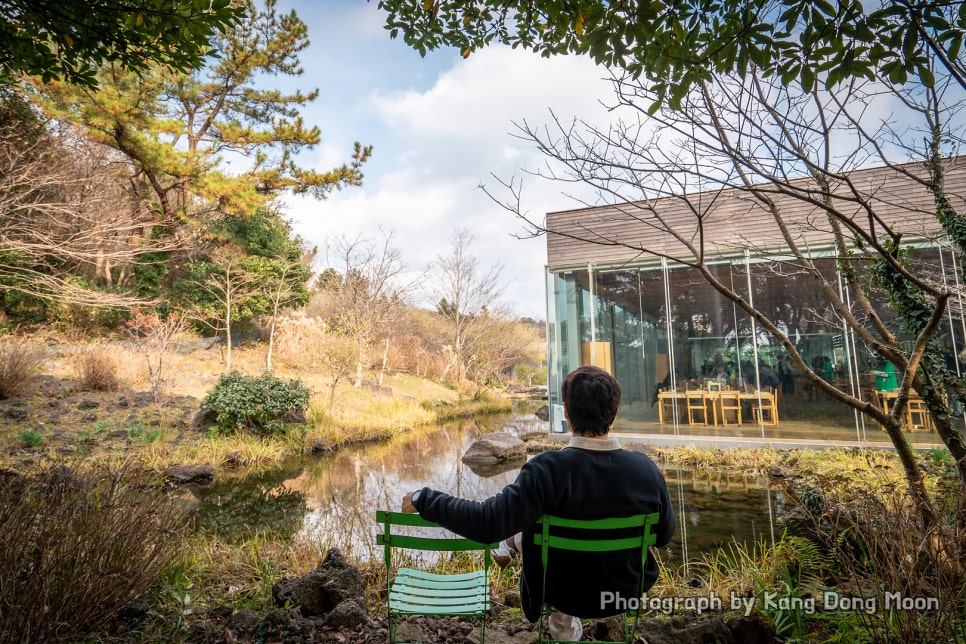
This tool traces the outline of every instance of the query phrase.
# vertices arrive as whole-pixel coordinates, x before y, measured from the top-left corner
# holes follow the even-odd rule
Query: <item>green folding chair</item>
[[[656,537],[651,528],[659,521],[660,513],[650,513],[621,518],[610,518],[595,520],[575,520],[545,515],[538,522],[541,528],[534,536],[534,543],[541,548],[543,579],[543,607],[538,625],[538,644],[576,644],[569,640],[558,640],[545,637],[546,624],[553,609],[545,600],[546,586],[546,576],[549,560],[549,554],[552,549],[597,553],[630,550],[639,550],[642,574],[648,555],[648,548],[656,543]],[[597,644],[631,644],[637,627],[642,602],[636,601],[633,622],[629,627],[627,613],[623,613],[624,639],[620,641],[610,641]],[[637,595],[638,600],[643,594],[643,585]],[[630,536],[614,536],[615,533]],[[560,532],[557,528],[566,529]]]
[[[396,644],[396,633],[400,618],[405,615],[474,616],[480,620],[480,642],[483,642],[487,614],[490,608],[489,570],[491,562],[490,550],[499,544],[486,544],[464,538],[448,536],[430,537],[400,534],[395,531],[398,526],[442,529],[438,525],[412,513],[391,512],[379,510],[376,514],[377,523],[382,524],[382,532],[377,535],[377,545],[384,545],[387,585],[387,608],[389,624],[389,643]],[[449,552],[483,550],[483,569],[461,574],[437,574],[402,566],[392,574],[392,550],[396,548],[415,550]]]

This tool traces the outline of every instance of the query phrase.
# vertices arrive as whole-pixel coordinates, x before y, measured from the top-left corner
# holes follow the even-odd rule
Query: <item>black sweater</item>
[[[535,523],[544,513],[572,519],[595,519],[658,512],[661,518],[653,530],[657,536],[656,547],[669,543],[675,528],[675,518],[664,478],[655,464],[645,454],[621,449],[615,438],[605,440],[577,437],[567,448],[538,455],[523,466],[516,480],[496,495],[482,502],[462,499],[424,487],[414,505],[421,516],[465,537],[483,542],[496,542],[523,531],[523,565],[521,579],[521,598],[525,614],[530,621],[536,621],[540,612],[542,569],[540,550],[534,543]],[[626,600],[640,596],[640,554],[630,550],[610,553],[584,553],[554,550],[547,572],[546,601],[562,612],[584,618],[600,617],[623,612],[620,608],[602,603],[602,592],[614,593]],[[645,566],[643,590],[650,589],[657,577],[657,563],[649,556]]]

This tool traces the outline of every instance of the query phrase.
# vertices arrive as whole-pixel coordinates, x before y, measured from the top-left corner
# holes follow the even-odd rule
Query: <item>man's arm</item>
[[[403,499],[403,511],[409,511],[409,506],[423,517],[467,538],[482,542],[496,542],[517,533],[534,524],[545,511],[549,497],[548,486],[541,482],[546,478],[539,475],[540,467],[532,465],[533,461],[524,465],[515,482],[505,487],[500,493],[481,502],[459,498],[427,487],[408,494]]]

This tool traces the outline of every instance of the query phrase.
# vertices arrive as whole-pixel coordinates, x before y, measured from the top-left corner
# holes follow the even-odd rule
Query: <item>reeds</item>
[[[102,343],[97,343],[85,347],[73,360],[78,387],[84,391],[118,391],[120,384],[119,371],[120,357],[118,351],[110,345]]]
[[[23,396],[33,391],[33,381],[40,368],[42,357],[39,347],[16,340],[11,340],[0,343],[0,400]]]
[[[76,471],[60,466],[28,478],[6,476],[0,488],[0,607],[0,641],[13,642],[71,640],[98,627],[130,601],[152,586],[177,556],[187,523],[177,507],[154,487],[123,471],[107,471],[89,468]]]

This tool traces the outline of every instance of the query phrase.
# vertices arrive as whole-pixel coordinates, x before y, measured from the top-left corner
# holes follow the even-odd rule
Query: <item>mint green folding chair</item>
[[[389,625],[389,643],[397,643],[396,633],[400,618],[405,615],[472,616],[480,620],[480,643],[484,638],[486,617],[490,607],[489,571],[491,562],[490,550],[499,544],[485,544],[465,538],[448,536],[433,537],[417,536],[396,533],[395,527],[401,526],[442,529],[438,525],[412,513],[391,512],[379,510],[376,514],[377,523],[382,524],[382,532],[377,535],[377,545],[384,545],[387,585],[387,606]],[[483,550],[483,569],[461,574],[437,574],[402,566],[394,572],[392,566],[392,550],[397,548],[415,550],[449,552]]]
[[[599,553],[633,549],[640,553],[642,574],[648,555],[648,548],[656,543],[656,535],[652,533],[653,526],[659,521],[660,513],[650,513],[621,518],[610,518],[595,520],[574,520],[545,515],[538,522],[541,528],[534,536],[534,543],[541,548],[544,599],[546,590],[546,577],[551,549]],[[568,640],[558,640],[545,637],[546,624],[552,611],[551,605],[544,600],[538,627],[538,643],[543,644],[576,644]],[[629,614],[623,614],[624,639],[620,641],[610,641],[597,644],[631,644],[637,627],[642,601],[636,601],[632,625],[628,626]],[[643,594],[643,586],[638,593],[638,600]],[[622,535],[631,535],[615,537],[615,532]],[[561,527],[566,531],[557,531]]]

